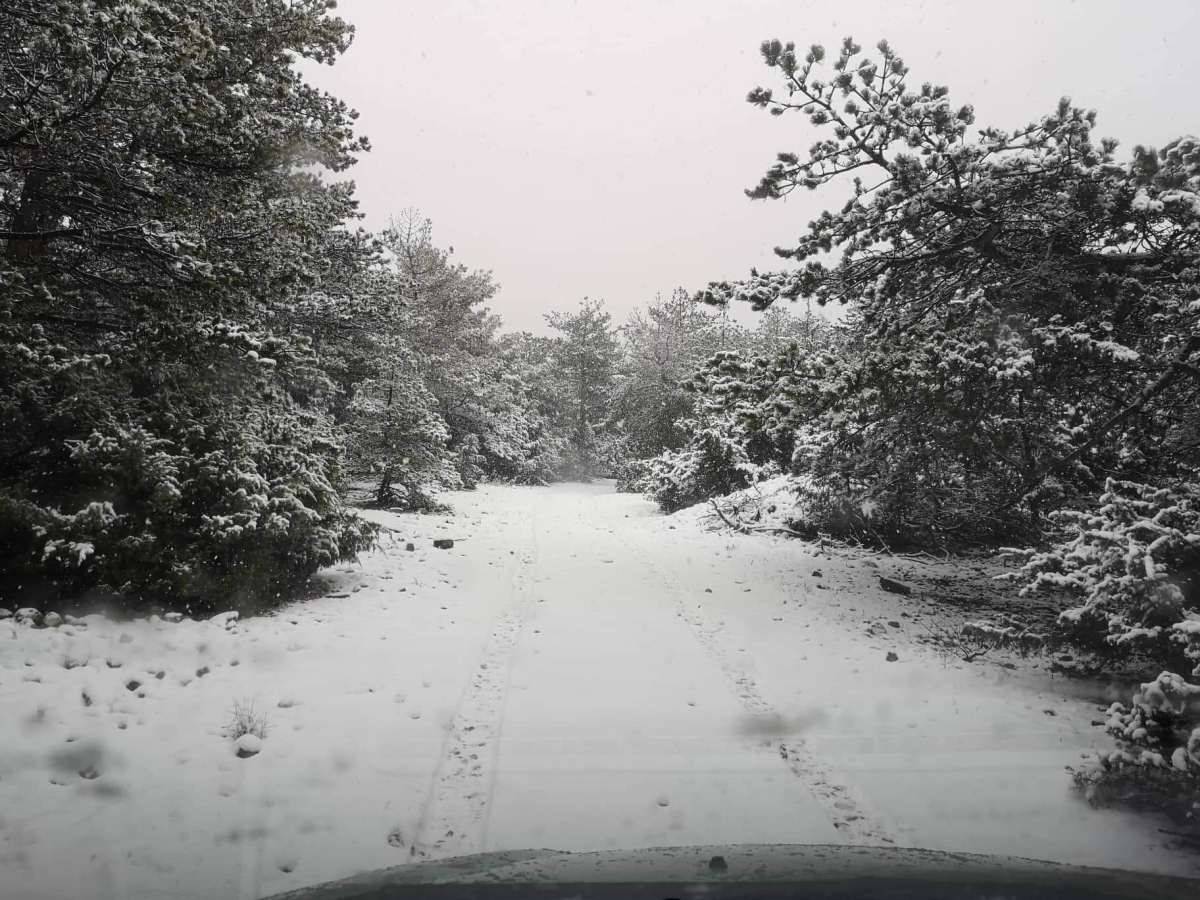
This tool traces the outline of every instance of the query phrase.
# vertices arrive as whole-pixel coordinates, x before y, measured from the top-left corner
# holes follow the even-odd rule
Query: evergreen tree
[[[329,64],[347,47],[352,31],[319,0],[206,0],[184,5],[137,0],[83,4],[62,0],[15,0],[0,7],[0,40],[9,49],[0,64],[0,413],[8,426],[0,437],[0,559],[5,570],[55,575],[72,592],[96,586],[128,604],[166,602],[189,606],[273,599],[323,565],[350,558],[370,541],[372,529],[343,510],[338,497],[339,446],[327,412],[333,392],[310,340],[271,332],[310,294],[323,288],[325,254],[352,246],[342,223],[355,212],[349,184],[326,183],[317,172],[344,170],[367,144],[352,133],[353,114],[343,103],[305,84],[294,66],[297,56]]]
[[[551,350],[562,385],[562,402],[570,412],[570,458],[567,472],[574,477],[588,478],[606,472],[612,465],[611,435],[604,432],[617,367],[619,348],[609,313],[604,310],[602,301],[584,299],[575,313],[552,312],[546,315],[546,321],[559,335]]]
[[[1092,138],[1095,115],[1063,101],[1053,113],[1013,133],[987,127],[972,137],[973,109],[951,104],[944,87],[910,87],[907,65],[885,42],[872,60],[848,39],[825,76],[823,48],[802,53],[775,40],[762,45],[764,58],[782,76],[783,95],[757,87],[748,99],[776,115],[801,114],[826,135],[804,155],[784,152],[749,195],[777,199],[797,189],[851,183],[852,195],[841,209],[821,214],[795,246],[777,252],[802,266],[780,273],[755,273],[746,282],[713,284],[701,294],[712,303],[744,300],[764,309],[781,297],[845,304],[850,331],[846,349],[808,393],[804,417],[820,427],[807,462],[821,486],[847,510],[871,509],[877,521],[858,525],[880,534],[931,541],[1035,536],[1053,508],[1100,494],[1106,477],[1176,479],[1195,471],[1198,446],[1181,438],[1180,424],[1200,399],[1197,259],[1197,143],[1187,138],[1156,152],[1139,148],[1127,164],[1116,161],[1114,142]]]
[[[683,381],[720,346],[719,324],[711,311],[693,301],[685,290],[677,289],[668,299],[658,298],[644,310],[635,310],[621,330],[623,357],[619,382],[614,392],[611,415],[614,425],[624,436],[623,454],[634,459],[643,459],[681,446],[687,438],[679,423],[693,412],[693,395],[684,389]]]
[[[499,364],[502,371],[494,382],[497,414],[494,427],[482,447],[487,463],[487,470],[492,476],[521,483],[546,483],[559,477],[565,468],[570,434],[569,412],[562,403],[562,381],[554,360],[554,339],[521,332],[499,336],[497,343]]]

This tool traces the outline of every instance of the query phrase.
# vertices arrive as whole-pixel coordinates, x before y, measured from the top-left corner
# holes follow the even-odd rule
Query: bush
[[[248,734],[261,739],[266,739],[268,728],[268,721],[266,715],[256,711],[253,700],[234,701],[230,716],[230,720],[225,727],[225,733],[228,738],[235,741],[243,736]]]
[[[628,459],[621,462],[616,468],[615,476],[616,480],[616,491],[624,493],[648,493],[651,489],[650,475],[652,470],[652,459]]]
[[[1072,591],[1083,601],[1060,614],[1058,622],[1059,639],[1114,658],[1133,659],[1170,667],[1191,666],[1193,676],[1200,675],[1200,615],[1196,610],[1200,587],[1200,486],[1191,483],[1161,488],[1109,479],[1095,512],[1062,511],[1053,517],[1068,529],[1063,541],[1045,552],[1029,553],[1022,571],[1029,580],[1022,594],[1047,587]],[[1120,802],[1166,810],[1191,823],[1191,828],[1200,839],[1200,686],[1169,669],[1139,688],[1128,706],[1118,703],[1111,706],[1105,729],[1116,739],[1117,749],[1098,753],[1075,773],[1075,780],[1094,804]]]
[[[409,511],[423,511],[438,508],[431,495],[439,488],[457,488],[462,484],[455,466],[456,459],[449,449],[450,431],[437,409],[437,399],[421,379],[415,378],[399,384],[370,380],[360,385],[350,408],[348,466],[357,477],[369,475],[377,481],[372,505],[384,508],[398,507]]]
[[[1095,512],[1061,511],[1051,517],[1067,530],[1063,540],[1044,552],[1027,552],[1022,574],[1028,579],[1022,595],[1045,588],[1070,591],[1083,601],[1062,613],[1058,620],[1063,640],[1097,652],[1126,656],[1141,655],[1158,667],[1190,665],[1200,669],[1200,618],[1195,610],[1200,600],[1200,485],[1187,484],[1158,488],[1138,483],[1109,479]]]
[[[343,508],[336,489],[340,448],[317,403],[292,399],[314,390],[308,348],[207,326],[190,332],[171,331],[115,342],[103,357],[79,354],[49,342],[35,329],[22,344],[0,342],[0,375],[7,376],[0,402],[12,427],[0,436],[0,452],[25,461],[0,482],[0,559],[5,569],[52,577],[71,595],[99,587],[129,610],[159,605],[194,612],[218,606],[249,610],[285,597],[319,568],[352,558],[372,543],[376,528]]]
[[[532,437],[514,449],[507,446],[497,446],[497,442],[485,442],[483,452],[486,463],[485,469],[487,477],[493,480],[518,484],[546,484],[557,479],[562,468],[566,447],[566,438],[544,433]]]
[[[1200,839],[1200,687],[1171,672],[1163,672],[1153,681],[1143,684],[1133,696],[1129,707],[1115,702],[1109,711],[1105,729],[1116,739],[1117,749],[1096,753],[1074,773],[1076,783],[1094,805],[1122,803],[1163,811],[1189,825],[1190,832]]]
[[[73,448],[74,475],[82,482],[95,484],[97,499],[68,514],[26,503],[8,503],[26,523],[36,523],[31,549],[47,571],[81,587],[102,584],[120,595],[129,609],[162,604],[192,612],[216,605],[246,609],[288,594],[318,569],[351,558],[372,543],[375,527],[342,509],[329,477],[333,459],[318,452],[298,434],[271,434],[280,424],[267,421],[238,429],[209,425],[190,445],[154,436],[138,425],[105,434],[96,432]]]
[[[778,474],[778,468],[770,463],[760,464],[750,458],[742,430],[728,419],[722,418],[696,430],[687,446],[677,451],[668,451],[649,461],[648,472],[644,479],[648,493],[667,513],[741,489],[760,479]]]

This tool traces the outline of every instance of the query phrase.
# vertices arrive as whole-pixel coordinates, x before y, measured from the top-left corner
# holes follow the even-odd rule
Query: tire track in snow
[[[533,612],[535,600],[530,591],[530,573],[538,558],[537,537],[531,510],[528,516],[530,554],[518,557],[510,579],[507,603],[486,642],[482,657],[459,701],[433,778],[432,785],[414,830],[409,856],[420,859],[449,857],[483,851],[498,762],[498,744],[506,702],[515,647]]]
[[[810,792],[826,812],[834,827],[852,843],[866,845],[895,842],[892,830],[870,806],[864,797],[831,767],[818,758],[802,737],[795,737],[777,743],[778,756]],[[672,600],[678,615],[688,626],[711,660],[719,667],[742,706],[751,714],[762,716],[779,716],[779,712],[764,696],[755,679],[725,647],[719,636],[722,626],[712,626],[703,615],[702,604],[693,604],[684,598],[676,579],[667,578],[645,549],[622,536],[623,542],[631,549],[633,558],[655,577]]]

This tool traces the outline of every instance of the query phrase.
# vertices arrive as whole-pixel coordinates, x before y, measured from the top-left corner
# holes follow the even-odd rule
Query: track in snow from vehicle
[[[895,842],[892,829],[885,824],[881,816],[872,810],[864,797],[831,767],[818,758],[803,738],[795,737],[784,741],[764,744],[773,748],[792,774],[798,778],[813,795],[826,813],[835,829],[853,843],[866,845]],[[712,626],[703,615],[702,606],[686,601],[676,582],[666,577],[658,566],[641,547],[625,538],[625,543],[660,583],[672,599],[679,617],[686,623],[711,660],[720,668],[728,684],[745,710],[759,716],[778,716],[779,712],[763,695],[755,679],[725,647],[719,637],[720,628]]]
[[[448,732],[429,792],[414,831],[409,855],[417,859],[442,858],[483,851],[498,765],[499,741],[516,645],[533,612],[536,601],[529,588],[529,574],[538,559],[537,535],[530,515],[530,554],[518,557],[509,584],[508,601],[485,644],[483,654],[460,699]]]

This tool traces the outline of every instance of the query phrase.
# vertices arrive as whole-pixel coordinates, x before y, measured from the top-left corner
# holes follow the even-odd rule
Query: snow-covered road
[[[4,897],[255,897],[378,867],[484,850],[541,847],[572,850],[731,842],[880,843],[985,852],[1184,874],[1200,872],[1193,859],[1166,848],[1154,824],[1122,813],[1091,810],[1072,793],[1065,767],[1100,739],[1095,707],[1044,676],[955,663],[912,641],[920,618],[912,601],[877,588],[886,560],[823,553],[801,542],[704,532],[688,514],[663,518],[646,501],[600,484],[529,488],[490,487],[450,497],[456,517],[376,516],[395,530],[381,551],[328,575],[325,596],[235,624],[147,621],[35,630],[0,622],[0,883]],[[261,754],[242,760],[223,733],[234,703],[248,701],[269,720]],[[435,536],[458,539],[450,551],[431,548]]]

